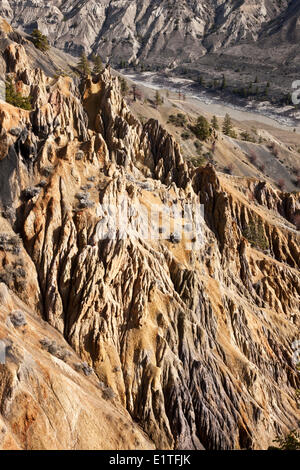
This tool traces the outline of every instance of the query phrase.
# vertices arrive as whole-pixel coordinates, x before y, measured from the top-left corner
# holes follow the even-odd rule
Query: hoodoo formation
[[[6,361],[0,365],[0,449],[215,449],[267,449],[279,435],[287,435],[300,424],[297,391],[300,387],[293,345],[299,338],[300,263],[299,248],[299,228],[295,223],[300,210],[299,190],[289,193],[259,179],[224,175],[211,164],[196,167],[184,158],[176,140],[154,118],[142,123],[133,114],[121,93],[120,79],[109,66],[96,76],[76,78],[51,73],[52,59],[34,48],[32,43],[1,19],[0,46],[0,69],[16,88],[16,95],[31,99],[29,109],[0,101],[0,338]],[[126,237],[100,237],[100,226],[106,234],[111,233],[110,218],[104,207],[120,207],[125,199],[133,206],[156,207],[162,214],[166,208],[203,207],[202,227],[192,225],[187,230],[195,240],[201,228],[201,242],[187,249],[186,240],[172,232],[169,237],[143,237],[140,230],[145,222],[142,212],[135,220],[136,232]],[[184,221],[172,219],[174,226]]]

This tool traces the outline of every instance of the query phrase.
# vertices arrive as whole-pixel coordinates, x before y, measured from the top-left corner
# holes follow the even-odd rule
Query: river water
[[[250,104],[244,107],[233,104],[234,103],[225,102],[219,97],[203,91],[196,92],[191,88],[194,83],[193,81],[184,79],[168,78],[152,72],[138,73],[129,73],[123,72],[122,74],[127,78],[138,85],[141,85],[147,88],[157,90],[168,90],[176,93],[180,92],[185,94],[187,100],[191,102],[202,111],[215,115],[219,117],[224,117],[227,112],[232,118],[239,121],[253,121],[290,131],[294,129],[300,134],[300,120],[295,120],[289,116],[282,115],[287,108],[281,108],[281,114],[269,102],[255,103],[255,108]]]

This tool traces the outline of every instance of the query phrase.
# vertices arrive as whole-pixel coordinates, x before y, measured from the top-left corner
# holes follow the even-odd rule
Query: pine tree
[[[206,140],[210,137],[211,133],[211,129],[209,123],[205,117],[203,116],[199,116],[197,120],[197,122],[195,126],[191,128],[191,129],[199,140]]]
[[[232,122],[229,114],[227,113],[225,116],[223,124],[222,130],[225,135],[231,136],[232,134],[233,129],[232,128]]]
[[[162,104],[162,100],[159,92],[158,89],[155,94],[155,103],[156,107],[157,107]]]
[[[6,83],[6,102],[16,107],[18,107],[27,110],[31,110],[32,108],[31,101],[31,97],[24,97],[21,95],[22,94],[17,92],[14,86],[11,78],[9,78]]]
[[[35,47],[43,52],[44,52],[48,51],[50,47],[47,37],[41,33],[42,32],[37,29],[34,29],[31,34],[31,38],[33,43]]]
[[[120,84],[121,88],[121,92],[124,97],[128,94],[129,88],[127,82],[123,77],[119,77]]]
[[[99,55],[95,56],[94,55],[92,59],[94,64],[93,70],[93,74],[95,75],[99,75],[102,72],[103,68],[103,64],[101,59]]]
[[[223,75],[221,87],[221,89],[225,89],[227,85],[226,83],[226,79],[224,73]]]
[[[83,52],[78,63],[77,67],[81,73],[85,76],[87,76],[91,74],[91,71],[88,59],[84,52]]]
[[[212,126],[215,130],[219,130],[219,124],[216,116],[214,115],[211,121]]]

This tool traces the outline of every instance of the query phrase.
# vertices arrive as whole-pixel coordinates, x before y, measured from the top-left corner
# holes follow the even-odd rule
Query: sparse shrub
[[[24,262],[21,257],[3,266],[0,272],[0,282],[4,282],[9,288],[16,291],[21,294],[24,290],[26,286],[26,272],[24,268]],[[12,253],[14,255],[18,256],[21,251],[20,240],[17,235],[12,237],[5,234],[0,234],[0,250]]]
[[[82,369],[83,373],[87,376],[92,374],[93,373],[93,369],[85,362],[83,362],[82,365]]]
[[[82,185],[80,189],[85,192],[91,189],[93,186],[93,185],[89,183],[83,186]]]
[[[93,369],[85,362],[81,362],[83,363],[78,363],[74,365],[76,371],[84,373],[84,375],[88,376],[92,374],[93,373]]]
[[[278,437],[272,442],[278,443],[280,447],[278,447],[273,446],[268,449],[271,450],[277,449],[280,450],[300,450],[300,438],[299,431],[295,430],[292,430],[287,436],[283,437]]]
[[[37,29],[34,29],[31,34],[31,39],[35,47],[41,51],[44,52],[48,51],[50,47],[47,37],[41,33],[42,32]]]
[[[197,120],[197,122],[195,126],[190,126],[191,131],[195,134],[198,139],[203,141],[207,140],[210,136],[212,132],[212,130],[207,119],[203,116],[199,116]]]
[[[18,278],[16,274],[13,270],[8,267],[5,267],[5,269],[1,271],[0,276],[0,282],[2,282],[6,284],[9,288],[16,291],[21,294],[24,291],[26,287],[26,280]]]
[[[15,87],[12,82],[11,78],[9,78],[6,83],[6,102],[16,107],[21,108],[27,110],[31,110],[32,108],[31,101],[31,97],[23,97],[20,93],[16,91]]]
[[[201,151],[203,147],[203,143],[202,143],[198,140],[197,139],[194,143],[195,147],[198,151]]]
[[[42,348],[51,354],[64,361],[68,358],[71,354],[66,348],[57,344],[55,340],[50,340],[47,338],[43,338],[45,339],[40,340],[40,345],[41,343]]]
[[[191,138],[191,134],[188,132],[186,131],[182,133],[181,136],[183,140],[189,140]]]
[[[243,236],[254,246],[261,249],[263,251],[265,251],[269,249],[269,243],[265,235],[264,230],[262,224],[258,222],[259,223],[250,222],[249,225],[245,226],[242,231],[243,232]]]
[[[26,272],[23,267],[19,266],[14,266],[15,272],[15,274],[17,277],[24,278],[26,277]]]
[[[42,347],[42,348],[48,351],[49,346],[51,345],[51,341],[49,339],[45,338],[41,340],[40,339],[40,343]]]
[[[79,200],[79,209],[83,209],[92,208],[94,207],[94,202],[90,200],[89,199],[89,194],[85,192],[80,192],[82,193],[77,193],[75,197]]]
[[[84,152],[80,150],[76,153],[75,158],[78,162],[79,161],[83,159],[84,157]]]
[[[241,139],[244,141],[246,141],[254,143],[256,142],[255,138],[248,132],[246,131],[244,131],[240,133]]]
[[[14,326],[16,328],[23,326],[24,326],[27,324],[26,319],[24,313],[20,310],[16,310],[9,315],[9,318],[11,322]]]
[[[203,155],[199,155],[197,156],[192,158],[191,161],[194,166],[197,167],[204,165],[206,162],[207,164],[207,160]]]
[[[17,255],[20,253],[21,249],[21,241],[18,235],[0,234],[0,250],[3,251],[10,252]]]
[[[2,212],[2,217],[6,219],[10,222],[10,223],[12,226],[15,218],[15,210],[10,206],[11,207],[5,206]]]
[[[214,152],[210,151],[206,153],[205,152],[204,156],[206,159],[211,161],[212,163],[213,159],[213,153]]]
[[[178,115],[170,115],[168,121],[169,123],[173,124],[177,127],[183,127],[187,124],[187,120],[185,115],[181,113],[176,114]]]
[[[115,392],[113,390],[111,387],[107,387],[103,389],[102,390],[102,395],[105,400],[113,400],[116,396]]]

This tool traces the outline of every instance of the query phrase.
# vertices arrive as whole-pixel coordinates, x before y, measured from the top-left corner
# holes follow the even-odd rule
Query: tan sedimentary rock
[[[81,359],[94,369],[95,376],[78,383],[78,373],[68,364],[51,359],[42,351],[30,320],[23,336],[5,324],[8,307],[18,300],[3,287],[1,328],[16,338],[18,345],[30,354],[13,366],[1,367],[2,379],[1,414],[9,431],[1,447],[45,448],[45,435],[52,426],[57,432],[49,443],[50,448],[147,448],[214,449],[267,448],[275,437],[296,427],[299,416],[295,394],[299,379],[292,357],[292,343],[299,337],[299,232],[293,224],[293,217],[299,207],[299,194],[285,195],[258,182],[236,181],[217,174],[212,166],[195,169],[184,162],[177,144],[154,120],[142,125],[131,114],[120,93],[118,79],[107,69],[95,80],[86,80],[80,93],[69,78],[50,79],[41,72],[28,69],[23,49],[16,64],[10,58],[14,50],[11,45],[7,53],[9,72],[20,79],[26,75],[35,106],[32,112],[20,111],[6,104],[0,105],[2,158],[0,165],[1,182],[0,199],[3,216],[3,232],[9,235],[0,252],[0,268],[14,264],[20,253],[24,258],[25,283],[20,286],[14,277],[4,279],[9,288],[21,297],[40,335],[44,330],[63,343],[65,339]],[[181,207],[188,202],[204,204],[203,243],[196,249],[188,251],[183,240],[152,240],[134,236],[124,239],[99,239],[99,228],[106,220],[100,204],[120,205],[124,196],[134,203],[163,208],[174,203]],[[96,377],[115,397],[110,405],[113,424],[103,423],[106,407],[95,385]],[[53,409],[48,404],[40,415],[43,399],[36,387],[37,380],[54,401]],[[20,234],[20,252],[8,252],[13,229]],[[73,412],[85,399],[87,393],[89,398],[78,420],[72,421]],[[122,434],[117,425],[119,417],[133,431]],[[60,395],[76,395],[76,404],[61,402]],[[23,380],[32,387],[31,396],[21,392]],[[58,408],[60,420],[51,423]],[[21,385],[17,385],[17,375],[22,372]],[[93,429],[89,435],[84,429],[87,424]],[[132,422],[137,422],[147,437]],[[104,438],[109,431],[109,445]],[[65,431],[68,422],[72,431]]]
[[[0,284],[0,333],[6,344],[6,365],[0,365],[0,404],[1,418],[0,446],[2,450],[17,449],[68,449],[72,450],[87,449],[150,449],[154,447],[141,430],[131,419],[128,413],[122,407],[117,408],[104,397],[98,378],[93,373],[88,377],[73,368],[80,360],[57,332],[35,315],[28,311],[28,307],[9,291],[4,284]],[[23,314],[27,325],[16,327],[11,321],[11,316],[17,311]],[[46,339],[52,343],[51,353],[41,347],[41,342]]]

